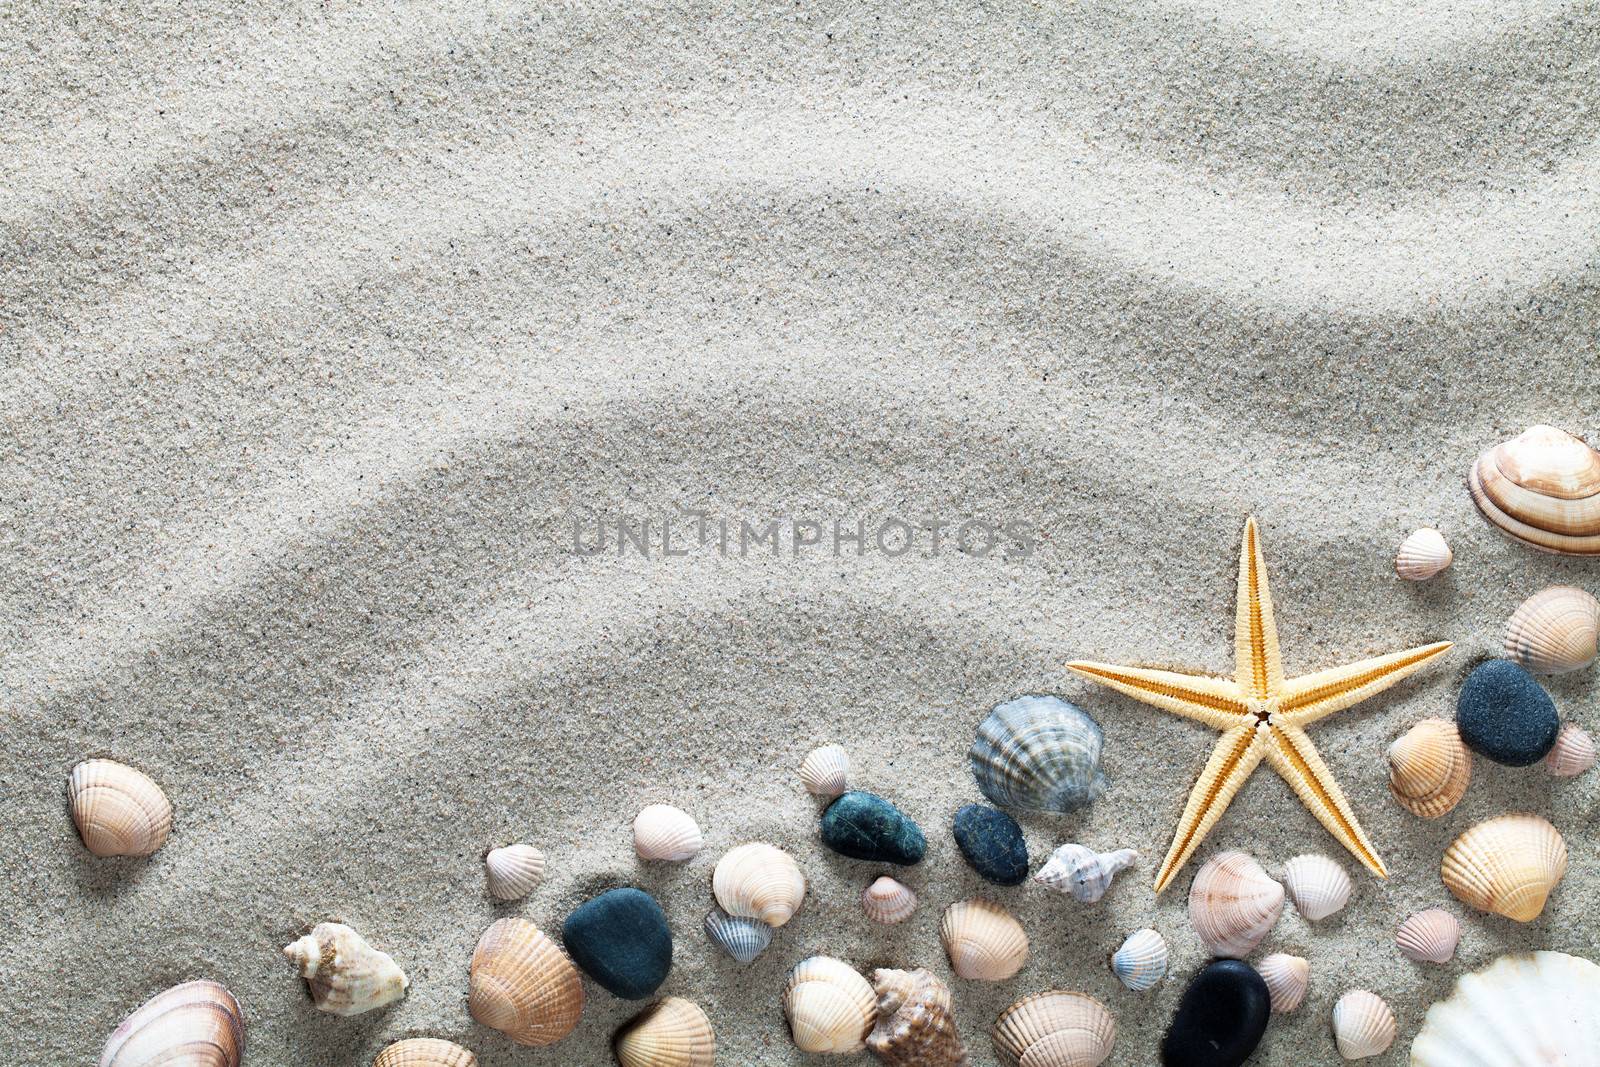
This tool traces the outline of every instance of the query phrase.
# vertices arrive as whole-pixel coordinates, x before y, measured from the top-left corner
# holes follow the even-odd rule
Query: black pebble
[[[824,844],[835,852],[856,859],[905,865],[916,864],[922,860],[926,847],[925,837],[916,823],[884,798],[865,791],[852,791],[841,795],[828,806],[821,819],[821,835]]]
[[[1162,1062],[1165,1067],[1240,1067],[1255,1050],[1266,1029],[1270,1011],[1270,997],[1264,980],[1251,966],[1239,960],[1223,959],[1214,961],[1198,973],[1185,990],[1162,1044]]]
[[[1468,747],[1495,762],[1514,767],[1528,766],[1542,759],[1554,745],[1559,729],[1559,719],[1554,703],[1538,682],[1522,667],[1508,660],[1490,660],[1474,669],[1463,684],[1458,700],[1457,723],[1461,738]]]
[[[1006,886],[1015,886],[1025,881],[1029,873],[1029,858],[1023,831],[1011,816],[994,808],[969,803],[958,811],[954,819],[953,834],[963,857],[978,874],[991,883]]]
[[[577,907],[567,918],[561,931],[565,947],[576,963],[593,979],[614,996],[635,1001],[649,996],[662,984],[671,968],[673,947],[670,929],[660,905],[647,893],[634,888],[620,888],[607,891]]]

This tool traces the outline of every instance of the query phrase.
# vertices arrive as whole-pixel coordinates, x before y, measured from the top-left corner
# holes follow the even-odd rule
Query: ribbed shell
[[[352,1016],[386,1006],[401,998],[409,987],[409,979],[388,954],[377,950],[352,928],[342,923],[325,922],[319,924],[308,934],[284,948],[283,953],[304,980],[318,1010],[341,1016]]]
[[[1264,957],[1255,968],[1268,988],[1272,1013],[1292,1013],[1302,1004],[1309,988],[1309,961],[1301,957],[1283,953],[1276,953]]]
[[[1026,696],[998,705],[980,725],[969,755],[971,770],[982,793],[994,804],[1030,810],[1066,812],[1088,805],[1103,792],[1107,784],[1100,768],[1103,734],[1097,722],[1073,705],[1053,696]]]
[[[1487,820],[1466,830],[1445,850],[1440,877],[1454,896],[1471,906],[1525,923],[1539,916],[1550,893],[1566,873],[1568,854],[1563,837],[1547,820],[1532,814],[1512,814]]]
[[[715,905],[704,919],[704,928],[710,940],[739,963],[748,964],[758,957],[770,944],[773,938],[773,928],[757,919],[731,916]]]
[[[1131,933],[1110,958],[1111,969],[1124,986],[1133,991],[1140,992],[1152,988],[1166,976],[1169,960],[1169,949],[1163,937],[1155,929],[1145,928]]]
[[[1023,998],[1006,1009],[997,1020],[992,1031],[993,1042],[1000,1059],[1009,1067],[1097,1067],[1110,1056],[1116,1037],[1115,1019],[1107,1008],[1093,997],[1078,992],[1050,991]]]
[[[784,996],[784,1009],[795,1045],[805,1052],[851,1053],[862,1050],[876,1017],[876,995],[865,979],[845,962],[831,957],[817,956],[802,961],[791,970]]]
[[[1517,437],[1483,452],[1469,473],[1469,490],[1482,515],[1492,524],[1510,536],[1542,551],[1585,556],[1600,554],[1600,455],[1578,438],[1554,427],[1535,425]]]
[[[1443,535],[1435,529],[1424,527],[1413,532],[1399,546],[1394,565],[1397,576],[1407,581],[1422,581],[1432,578],[1450,566],[1453,559],[1453,554]]]
[[[945,912],[941,924],[941,937],[955,974],[966,980],[1000,981],[1012,977],[1025,965],[1029,953],[1028,939],[1022,925],[1001,905],[981,898],[953,903]]]
[[[1283,881],[1289,896],[1302,916],[1309,921],[1317,921],[1341,911],[1348,902],[1353,891],[1353,883],[1347,872],[1337,861],[1321,854],[1306,854],[1292,859],[1286,864]]]
[[[620,1030],[614,1042],[614,1050],[621,1067],[712,1067],[715,1061],[716,1045],[714,1031],[704,1011],[690,1000],[668,996],[637,1015]]]
[[[1058,847],[1034,877],[1036,881],[1058,891],[1069,894],[1082,903],[1093,903],[1099,901],[1109,888],[1116,874],[1130,866],[1137,858],[1137,852],[1130,849],[1121,849],[1101,854],[1081,844],[1069,843]]]
[[[1281,913],[1285,894],[1283,886],[1269,876],[1253,858],[1241,852],[1229,851],[1213,856],[1196,875],[1188,899],[1189,918],[1201,940],[1214,956],[1244,959],[1276,924]]]
[[[76,764],[69,777],[69,806],[84,846],[96,856],[147,856],[161,848],[171,831],[173,810],[168,798],[154,780],[135,768],[107,759],[93,759]]]
[[[713,892],[718,904],[730,915],[758,919],[774,927],[781,927],[791,919],[803,902],[806,886],[805,879],[794,859],[781,849],[766,843],[749,843],[730,850],[718,863],[713,873]]]
[[[466,1048],[446,1040],[427,1038],[416,1038],[399,1041],[388,1046],[380,1052],[373,1062],[373,1067],[476,1067],[477,1060],[474,1054]]]
[[[1431,1006],[1410,1050],[1410,1067],[1600,1067],[1600,968],[1588,960],[1557,952],[1537,952],[1501,957],[1485,970],[1460,977],[1452,996]]]
[[[1595,662],[1600,635],[1600,601],[1584,590],[1570,586],[1551,586],[1537,593],[1523,602],[1512,615],[1507,624],[1504,644],[1507,657],[1534,673],[1557,674],[1579,670]]]
[[[1386,1002],[1372,992],[1357,989],[1345,993],[1334,1006],[1332,1018],[1332,1025],[1339,1054],[1346,1060],[1362,1059],[1382,1054],[1393,1044],[1397,1029],[1395,1017]]]
[[[236,999],[224,986],[210,981],[193,981],[176,986],[152,997],[119,1024],[104,1046],[98,1067],[240,1067],[245,1047],[245,1021]]]
[[[1398,803],[1414,814],[1426,819],[1438,818],[1452,810],[1465,795],[1471,779],[1471,754],[1462,741],[1455,723],[1439,718],[1428,718],[1419,722],[1389,746],[1387,753],[1391,793]]]
[[[1454,957],[1461,935],[1461,927],[1458,919],[1446,910],[1434,908],[1418,912],[1410,916],[1399,925],[1396,934],[1396,946],[1405,957],[1415,962],[1447,963]]]
[[[642,809],[633,822],[634,847],[637,855],[647,861],[684,862],[698,854],[704,843],[700,828],[694,818],[686,812],[671,805],[655,804]]]
[[[546,858],[540,850],[528,844],[512,844],[491,850],[485,857],[485,871],[488,890],[496,899],[507,901],[518,900],[533,892],[542,882],[546,869]]]
[[[971,1062],[954,1023],[951,993],[947,986],[928,971],[919,969],[913,971],[880,969],[873,973],[873,987],[877,996],[875,1025],[867,1038],[867,1046],[881,1061],[894,1067],[966,1067]]]
[[[839,796],[848,790],[848,779],[850,763],[846,750],[841,745],[831,744],[814,749],[803,760],[799,769],[799,777],[807,792],[817,796],[831,798]]]
[[[1584,773],[1595,765],[1597,758],[1596,744],[1587,732],[1578,726],[1569,723],[1562,726],[1555,743],[1544,762],[1545,769],[1552,775],[1558,777],[1571,777]]]
[[[578,1024],[584,1005],[584,993],[579,973],[563,950],[532,923],[519,918],[504,918],[491,925],[480,938],[471,961],[468,1011],[477,1022],[507,1034],[514,1042],[530,1046],[546,1046],[566,1038]]]
[[[902,923],[913,914],[918,904],[917,896],[910,888],[889,876],[881,876],[863,890],[861,901],[863,912],[869,920],[884,925]]]

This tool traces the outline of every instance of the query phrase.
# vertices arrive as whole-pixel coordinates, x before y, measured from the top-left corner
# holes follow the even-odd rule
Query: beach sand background
[[[1438,638],[1458,642],[1444,663],[1313,732],[1394,874],[1383,883],[1358,871],[1352,905],[1313,929],[1289,909],[1262,949],[1308,956],[1313,990],[1299,1013],[1274,1019],[1256,1064],[1335,1063],[1329,1011],[1347,987],[1377,990],[1399,1015],[1398,1064],[1429,1003],[1502,952],[1540,947],[1600,955],[1597,773],[1568,782],[1479,762],[1465,803],[1435,824],[1412,818],[1388,797],[1383,748],[1420,717],[1451,713],[1456,687],[1523,597],[1554,581],[1595,586],[1593,565],[1536,554],[1498,536],[1473,512],[1462,478],[1478,452],[1538,421],[1595,432],[1600,282],[1600,7],[1502,0],[1432,5],[1215,2],[767,5],[743,13],[656,5],[429,3],[11,5],[0,16],[0,386],[6,399],[0,657],[5,722],[0,1037],[15,1065],[88,1064],[118,1021],[153,992],[195,976],[223,980],[245,1005],[251,1065],[364,1065],[389,1040],[426,1033],[468,1044],[485,1064],[605,1064],[610,1033],[639,1008],[593,987],[580,1031],[554,1049],[520,1050],[465,1015],[466,968],[476,938],[496,916],[522,914],[549,930],[594,891],[633,883],[659,897],[677,936],[669,992],[705,1007],[728,1065],[797,1063],[778,1004],[786,969],[813,952],[948,973],[936,933],[944,905],[990,892],[1027,924],[1034,956],[1012,982],[956,985],[960,1025],[980,1066],[995,1063],[986,1028],[1010,1000],[1051,986],[1089,991],[1117,1014],[1115,1064],[1147,1065],[1201,950],[1183,914],[1189,874],[1157,900],[1149,882],[1214,734],[1071,679],[1061,664],[1075,657],[1230,671],[1233,582],[1243,518],[1260,517],[1289,672],[1300,673]],[[1109,792],[1081,815],[1024,820],[1036,861],[1068,839],[1144,853],[1096,907],[1033,886],[991,891],[962,864],[948,832],[953,811],[978,797],[964,754],[993,703],[1033,691],[1077,700],[1104,725]],[[733,520],[983,519],[1032,531],[1032,554],[791,552],[574,555],[572,520],[681,513]],[[826,740],[851,750],[857,783],[899,802],[929,832],[928,860],[905,875],[924,905],[904,927],[871,928],[856,895],[881,869],[825,853],[795,765]],[[1441,850],[1474,820],[1524,808],[1546,814],[1568,836],[1572,869],[1539,922],[1464,914],[1437,878]],[[752,838],[788,847],[812,881],[804,910],[748,969],[718,955],[700,931],[716,857]],[[149,861],[94,861],[80,846],[64,806],[68,768],[107,753],[152,773],[178,808],[171,842]],[[319,919],[345,919],[409,970],[409,998],[351,1021],[318,1014],[277,950]],[[1280,781],[1263,768],[1201,849],[1248,848],[1273,872],[1305,850],[1346,857]],[[641,866],[630,851],[632,814],[660,800],[694,813],[708,845],[691,864]],[[482,889],[483,849],[521,838],[549,854],[549,881],[523,904],[495,905]],[[1441,903],[1466,920],[1457,962],[1417,967],[1391,947],[1399,919]],[[1174,977],[1144,996],[1116,984],[1105,956],[1144,924],[1171,941]],[[1416,525],[1438,525],[1457,551],[1453,570],[1420,587],[1392,577],[1393,548]],[[1592,671],[1550,683],[1564,717],[1599,728]]]

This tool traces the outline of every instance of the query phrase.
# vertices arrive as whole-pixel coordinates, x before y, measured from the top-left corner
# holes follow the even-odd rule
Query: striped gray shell
[[[759,920],[729,915],[719,907],[714,907],[705,917],[704,926],[709,938],[738,962],[746,964],[751,962],[765,950],[773,939],[773,929]]]
[[[979,727],[969,755],[972,772],[983,795],[997,805],[1032,810],[1066,812],[1088,805],[1104,791],[1106,782],[1099,765],[1103,743],[1102,730],[1090,716],[1072,704],[1052,696],[1029,695],[997,705]]]

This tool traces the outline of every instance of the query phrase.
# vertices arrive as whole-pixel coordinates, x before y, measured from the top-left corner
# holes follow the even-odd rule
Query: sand
[[[115,1024],[148,995],[188,977],[223,980],[246,1006],[250,1065],[364,1065],[390,1039],[427,1033],[467,1043],[485,1064],[605,1064],[608,1035],[637,1009],[594,988],[580,1030],[553,1050],[520,1050],[465,1015],[466,962],[496,916],[519,913],[550,929],[592,892],[631,883],[658,895],[678,940],[666,989],[707,1009],[726,1065],[799,1063],[778,1008],[785,970],[809,953],[947,971],[936,935],[943,906],[985,889],[955,853],[948,822],[976,793],[964,758],[974,727],[996,701],[1035,691],[1076,700],[1105,726],[1110,791],[1081,815],[1024,819],[1035,857],[1067,839],[1144,853],[1101,904],[1084,907],[1034,886],[995,892],[1028,926],[1034,959],[1014,981],[957,988],[959,1020],[979,1066],[995,1063],[985,1030],[1012,998],[1053,986],[1092,992],[1118,1016],[1115,1064],[1147,1065],[1201,949],[1183,915],[1188,876],[1157,900],[1149,884],[1213,734],[1069,678],[1061,664],[1078,657],[1228,671],[1237,539],[1246,514],[1259,516],[1291,674],[1444,637],[1458,644],[1444,664],[1313,731],[1393,872],[1387,883],[1360,873],[1350,908],[1313,928],[1289,910],[1265,946],[1312,960],[1307,1005],[1273,1022],[1256,1064],[1335,1063],[1328,1013],[1346,987],[1380,991],[1400,1019],[1397,1065],[1428,1004],[1503,951],[1540,947],[1600,955],[1600,869],[1592,839],[1600,773],[1567,782],[1479,762],[1465,803],[1435,824],[1411,818],[1388,798],[1382,749],[1414,721],[1452,710],[1455,689],[1522,597],[1555,580],[1594,585],[1591,565],[1534,554],[1498,536],[1473,512],[1462,477],[1477,452],[1539,420],[1594,433],[1600,315],[1600,8],[1550,3],[1280,5],[1241,0],[1025,5],[771,5],[737,20],[701,7],[429,3],[10,8],[0,18],[0,385],[5,401],[0,646],[5,721],[0,1038],[15,1065],[90,1063]],[[1436,862],[1451,837],[1479,818],[1521,808],[1546,813],[1569,837],[1572,871],[1535,924],[1471,914],[1456,963],[1422,968],[1396,955],[1391,930],[1411,910],[1445,903]],[[879,868],[823,853],[795,765],[824,740],[849,748],[859,784],[895,799],[929,831],[929,858],[905,876],[925,903],[903,928],[869,928],[855,898]],[[793,850],[812,882],[804,910],[749,969],[720,956],[700,933],[715,858],[752,838]],[[158,778],[179,812],[171,843],[149,861],[95,861],[81,848],[64,807],[67,770],[89,754],[114,754]],[[409,998],[351,1021],[318,1014],[276,953],[306,926],[333,916],[353,924],[411,973]],[[1275,873],[1293,855],[1339,847],[1265,769],[1250,782],[1200,853],[1245,846]],[[656,800],[688,808],[706,829],[707,849],[684,867],[638,864],[627,826]],[[634,522],[674,517],[674,556],[572,552],[573,526],[620,513]],[[1172,942],[1174,978],[1144,996],[1120,989],[1104,962],[1125,933],[1150,924]],[[548,852],[549,881],[519,906],[485,896],[482,850],[518,838]],[[947,520],[943,545],[833,552],[832,526]],[[1422,587],[1394,580],[1393,548],[1424,523],[1447,533],[1458,564]],[[779,552],[682,543],[692,513],[779,530]],[[1033,551],[966,552],[947,539],[965,519],[1012,526]],[[1564,716],[1598,729],[1592,671],[1550,684]]]

